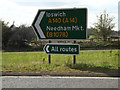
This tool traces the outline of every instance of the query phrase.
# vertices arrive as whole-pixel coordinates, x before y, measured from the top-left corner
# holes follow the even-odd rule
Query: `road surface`
[[[2,79],[2,88],[118,88],[118,78],[116,77],[117,78],[113,77],[115,78],[111,77],[59,77],[43,76],[3,76]]]

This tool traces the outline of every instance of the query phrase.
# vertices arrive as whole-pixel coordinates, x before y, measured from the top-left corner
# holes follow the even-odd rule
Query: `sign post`
[[[73,64],[76,64],[76,55],[73,55]],[[76,42],[77,41],[74,41],[74,45]]]
[[[76,61],[76,56],[74,56],[79,54],[79,45],[75,45],[76,41],[76,40],[85,39],[87,38],[87,31],[86,33],[87,25],[87,8],[73,8],[71,9],[46,9],[38,10],[37,14],[32,24],[32,26],[34,30],[35,33],[39,39],[40,40],[49,40],[49,43],[51,43],[50,39],[51,40],[72,40],[74,41],[74,45],[66,44],[68,45],[62,44],[64,45],[48,44],[44,47],[45,52],[50,55],[48,55],[49,65],[51,62],[51,54],[64,54],[64,55],[68,54],[73,55],[73,62],[75,65]]]
[[[50,65],[51,63],[51,55],[48,55],[48,59]],[[49,42],[50,43],[51,43],[50,39]]]

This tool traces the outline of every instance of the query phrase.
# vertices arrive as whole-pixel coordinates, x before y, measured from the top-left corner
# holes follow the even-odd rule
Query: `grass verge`
[[[29,52],[11,53],[2,53],[2,72],[51,72],[49,73],[56,72],[54,73],[61,72],[59,73],[65,72],[63,73],[68,72],[66,73],[70,72],[74,73],[79,72],[89,72],[112,73],[118,73],[118,67],[120,67],[120,65],[118,59],[118,58],[120,55],[118,52],[118,50],[109,50],[107,51],[82,51],[79,53],[81,54],[76,56],[76,63],[77,64],[73,65],[73,56],[71,55],[52,55],[51,58],[51,63],[49,66],[48,61],[48,56],[43,52]]]

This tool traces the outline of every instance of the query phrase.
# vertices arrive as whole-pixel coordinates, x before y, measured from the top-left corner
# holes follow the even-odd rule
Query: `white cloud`
[[[0,4],[0,11],[1,11],[3,12],[0,12],[1,14],[0,13],[0,18],[1,18],[6,21],[9,21],[11,24],[14,20],[16,24],[17,22],[17,25],[23,24],[23,23],[27,24],[25,23],[29,24],[31,23],[28,23],[32,21],[30,20],[31,16],[32,18],[36,15],[34,13],[38,12],[37,11],[36,7],[32,7],[20,6],[13,2],[10,2],[10,0],[3,0]]]
[[[0,5],[0,11],[3,11],[1,12],[0,13],[0,18],[3,18],[3,20],[8,21],[12,23],[14,20],[16,24],[16,25],[25,24],[31,25],[32,22],[38,10],[38,9],[42,9],[59,8],[72,8],[76,7],[77,8],[82,8],[80,7],[86,8],[84,7],[88,8],[88,27],[90,27],[96,20],[96,15],[98,15],[105,10],[107,10],[108,14],[109,12],[111,17],[111,15],[114,15],[116,19],[115,20],[116,23],[118,20],[117,18],[118,14],[118,0],[103,0],[105,1],[97,0],[1,0]],[[116,28],[117,30],[117,26],[116,24]]]
[[[119,0],[118,9],[118,30],[120,30],[120,2]]]

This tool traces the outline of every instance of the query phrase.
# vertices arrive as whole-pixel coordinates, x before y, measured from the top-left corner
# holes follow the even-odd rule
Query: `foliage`
[[[9,26],[8,27],[9,22],[5,23],[5,21],[0,20],[1,23],[2,21],[2,44],[3,48],[7,46],[7,41],[8,43],[10,36],[11,38],[12,32]]]
[[[10,53],[2,53],[2,68],[3,72],[51,72],[49,73],[56,72],[65,72],[63,73],[72,72],[87,72],[85,71],[92,72],[99,72],[112,73],[117,72],[118,68],[118,57],[120,54],[119,55],[118,50],[108,50],[106,51],[80,51],[80,55],[77,55],[76,58],[76,63],[77,64],[73,65],[73,60],[72,55],[52,55],[51,59],[51,63],[49,66],[48,61],[48,56],[43,52],[32,52]],[[43,57],[45,61],[43,62]],[[119,66],[120,68],[120,63]]]
[[[93,40],[95,41],[88,40],[84,40],[86,41],[82,40],[80,41],[75,42],[80,45],[80,50],[99,50],[103,49],[101,50],[106,49],[107,50],[114,49],[118,49],[120,45],[119,46],[118,40],[114,41],[97,41]],[[23,52],[30,51],[28,52],[33,51],[43,51],[44,46],[49,42],[47,41],[35,41],[35,40],[31,42],[26,45],[30,44],[28,45],[30,46],[24,47],[22,47],[22,46],[18,48],[14,47],[13,46],[8,48],[4,49],[4,51],[9,52],[21,52],[19,51]],[[56,41],[55,41],[51,43],[56,43]],[[70,41],[67,43],[72,43],[74,42],[70,42]]]
[[[18,48],[26,46],[34,39],[36,39],[36,37],[31,27],[30,26],[28,27],[24,25],[18,26],[20,27],[15,27],[14,25],[14,21],[13,24],[10,26],[8,26],[9,22],[5,23],[5,21],[0,20],[2,23],[2,45],[3,49],[5,49],[11,47],[15,48],[16,47],[20,47]]]
[[[90,39],[94,39],[94,35],[90,35],[89,38]]]
[[[91,29],[93,29],[93,33],[97,39],[100,38],[101,38],[105,41],[106,41],[108,36],[109,38],[112,32],[112,30],[115,26],[115,23],[113,23],[114,17],[109,17],[109,16],[106,12],[105,10],[104,13],[99,16],[97,16],[98,21],[95,23],[93,28]]]
[[[118,41],[104,42],[106,41],[81,41],[77,43],[80,44],[80,49],[83,50],[94,50],[99,49],[97,50],[104,49],[118,49],[119,43],[118,45]]]
[[[13,32],[13,34],[10,38],[8,44],[10,46],[24,47],[25,46],[29,44],[31,40],[32,41],[35,37],[35,35],[31,27],[28,27],[24,25],[22,25],[20,26],[15,28]]]

